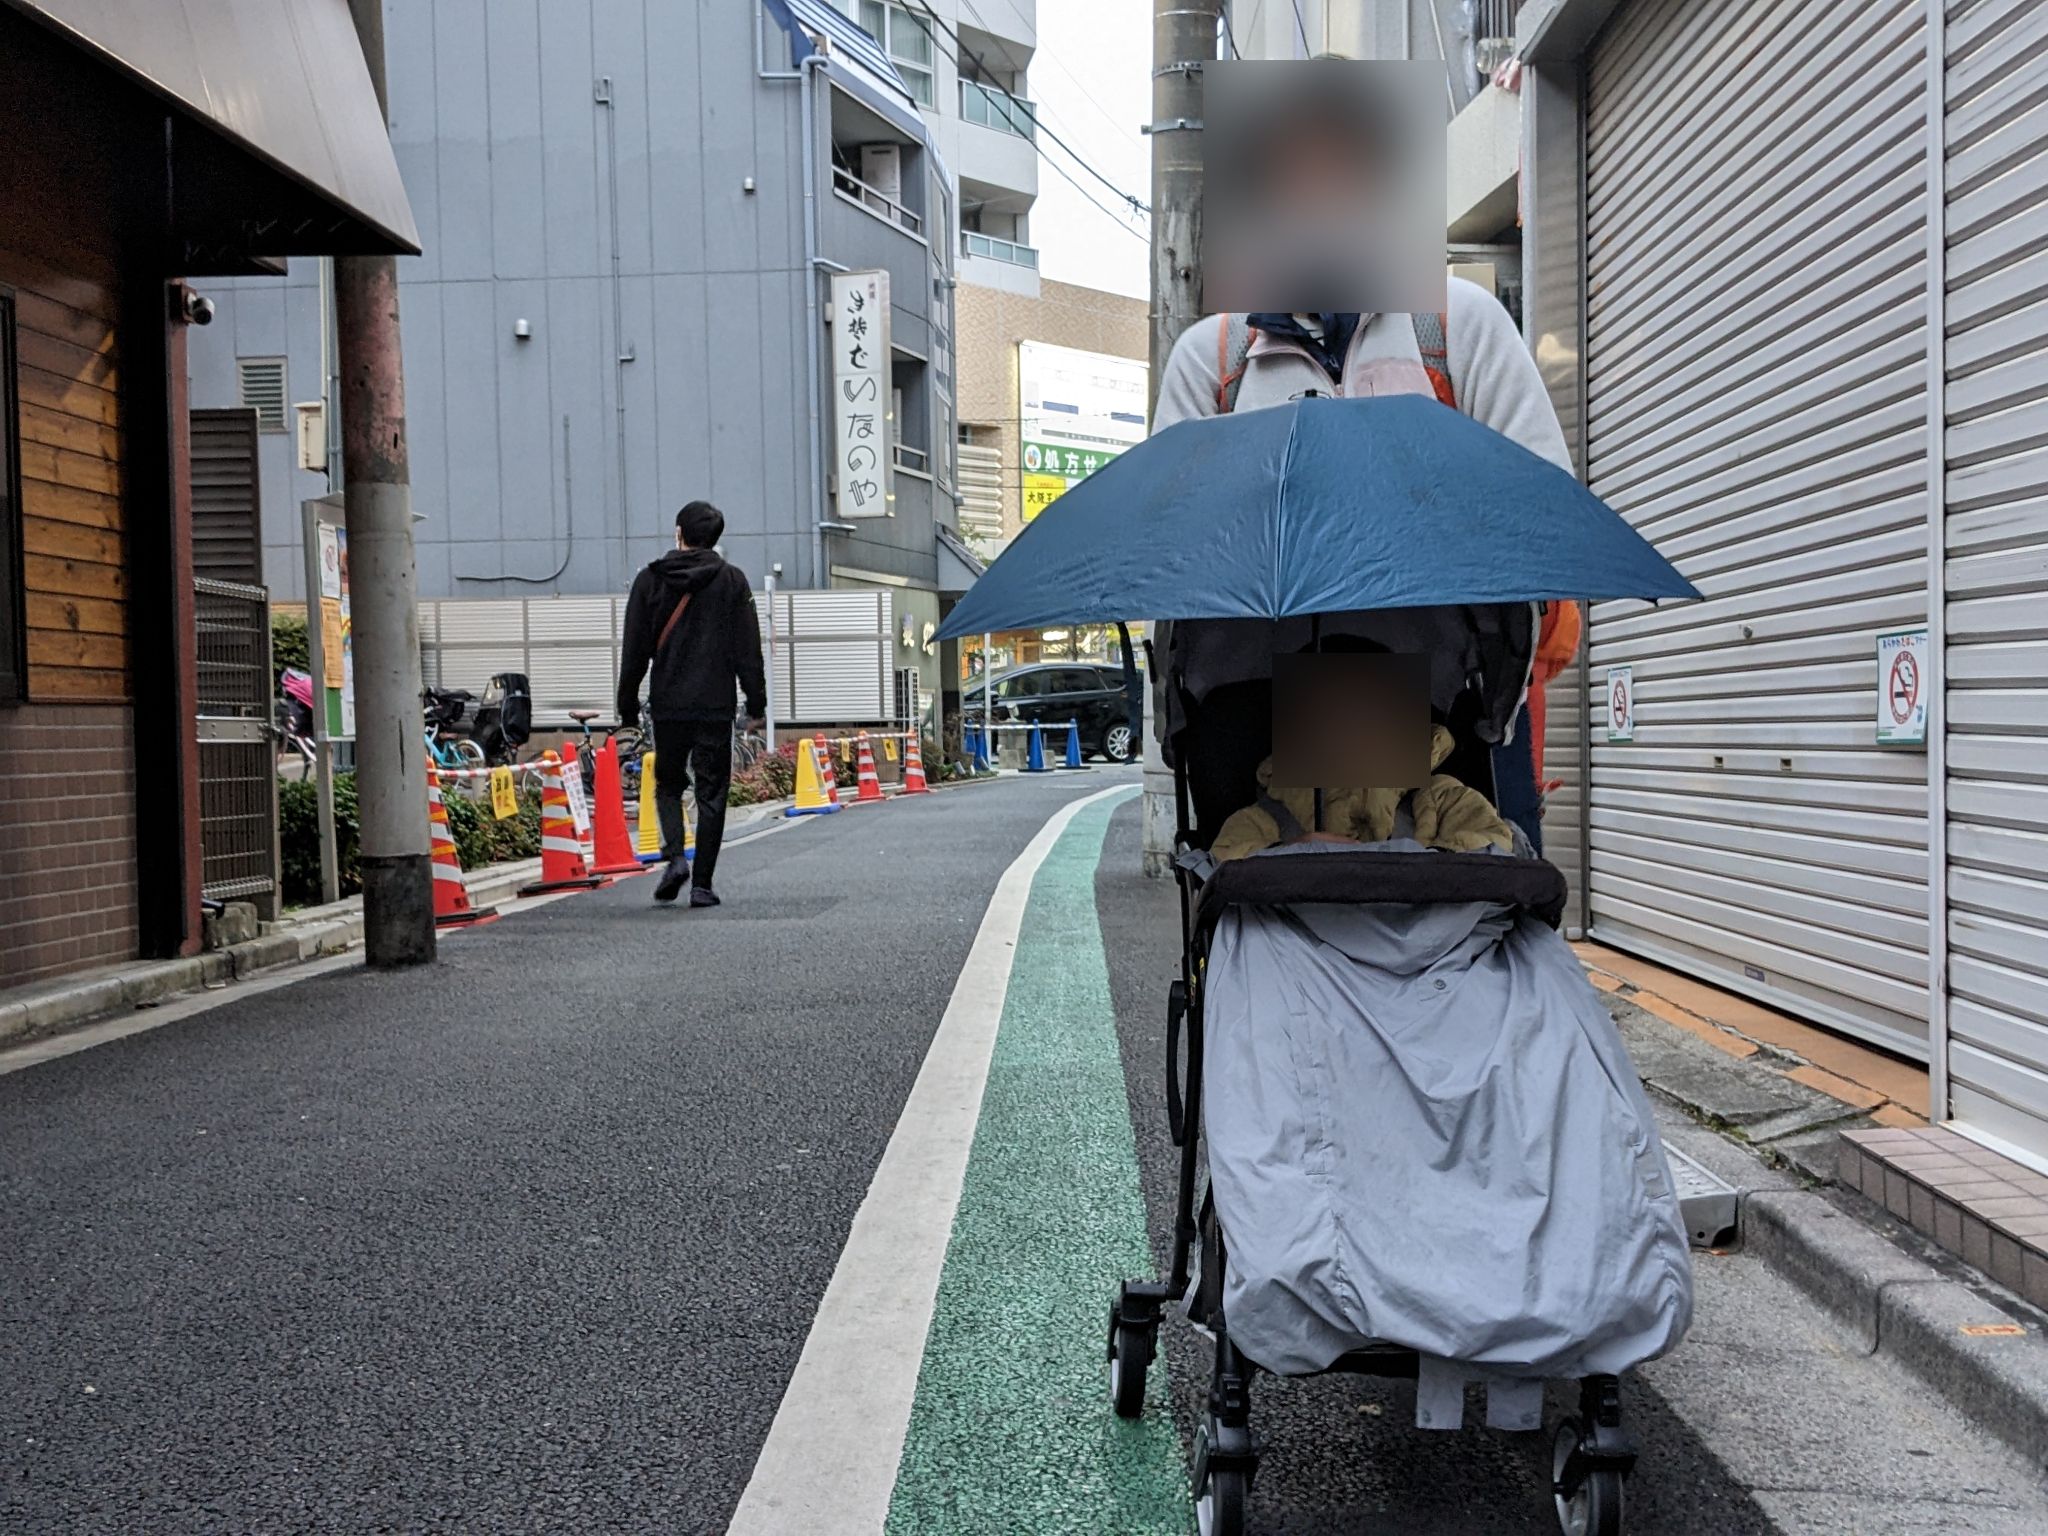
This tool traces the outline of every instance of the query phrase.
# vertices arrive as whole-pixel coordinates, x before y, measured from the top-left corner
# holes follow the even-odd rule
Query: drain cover
[[[1738,1191],[1696,1161],[1667,1143],[1665,1149],[1680,1200],[1682,1212],[1692,1246],[1708,1248],[1729,1246],[1737,1239]]]

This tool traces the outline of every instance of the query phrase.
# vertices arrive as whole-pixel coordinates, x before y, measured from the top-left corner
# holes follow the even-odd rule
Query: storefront
[[[1930,1064],[1938,1102],[1964,1127],[2048,1158],[2048,598],[2048,115],[2048,14],[2026,0],[1891,0],[1861,7],[1612,0],[1548,6],[1524,40],[1528,332],[1588,481],[1687,571],[1706,601],[1659,610],[1622,602],[1593,609],[1585,662],[1556,684],[1549,763],[1570,781],[1553,800],[1545,834],[1576,884],[1579,925],[1593,936]],[[1946,167],[1931,215],[1929,166]]]

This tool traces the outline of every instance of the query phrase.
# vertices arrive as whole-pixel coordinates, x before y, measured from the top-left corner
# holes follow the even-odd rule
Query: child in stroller
[[[1580,1411],[1558,1426],[1550,1459],[1556,1516],[1571,1536],[1614,1536],[1623,1529],[1623,1485],[1636,1453],[1622,1425],[1618,1374],[1675,1346],[1691,1318],[1687,1234],[1650,1110],[1611,1020],[1555,929],[1566,902],[1565,880],[1490,816],[1491,748],[1503,739],[1526,690],[1535,616],[1520,606],[1339,616],[1322,619],[1353,648],[1428,654],[1436,779],[1390,806],[1348,802],[1349,845],[1295,833],[1260,774],[1271,747],[1273,656],[1302,648],[1301,623],[1176,625],[1158,667],[1164,742],[1176,779],[1184,963],[1169,999],[1168,1114],[1182,1156],[1170,1278],[1125,1283],[1111,1309],[1108,1348],[1115,1411],[1138,1416],[1160,1321],[1171,1304],[1214,1341],[1214,1368],[1191,1473],[1202,1536],[1241,1534],[1258,1451],[1249,1423],[1254,1375],[1346,1371],[1413,1379],[1420,1427],[1457,1428],[1467,1382],[1484,1383],[1493,1427],[1539,1429],[1545,1379],[1578,1380]],[[1423,796],[1453,807],[1462,838],[1421,837]],[[1207,1189],[1197,1142],[1207,1137]]]

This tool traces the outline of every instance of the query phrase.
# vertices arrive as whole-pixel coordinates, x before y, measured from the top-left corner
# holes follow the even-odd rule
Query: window
[[[15,315],[12,291],[0,287],[0,703],[17,703],[26,697],[25,604],[19,464],[19,415],[16,386]]]
[[[880,0],[857,0],[857,8],[848,7],[842,0],[842,5],[886,50],[916,101],[925,108],[935,108],[936,98],[933,40],[925,22],[901,5]]]
[[[287,427],[285,359],[277,357],[267,358],[241,358],[237,360],[239,405],[256,412],[259,431],[282,433]]]

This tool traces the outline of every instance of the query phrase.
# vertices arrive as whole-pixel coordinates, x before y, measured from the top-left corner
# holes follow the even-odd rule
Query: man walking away
[[[650,675],[649,708],[655,741],[655,799],[667,864],[654,893],[656,902],[673,902],[689,879],[693,908],[719,905],[712,882],[722,839],[731,770],[731,743],[738,682],[750,723],[765,716],[765,683],[758,621],[748,578],[715,552],[724,531],[724,515],[707,501],[686,504],[676,516],[676,548],[653,562],[633,581],[624,621],[617,711],[625,725],[637,724],[642,679]],[[698,818],[694,875],[685,853],[686,825],[681,796],[693,784]]]

